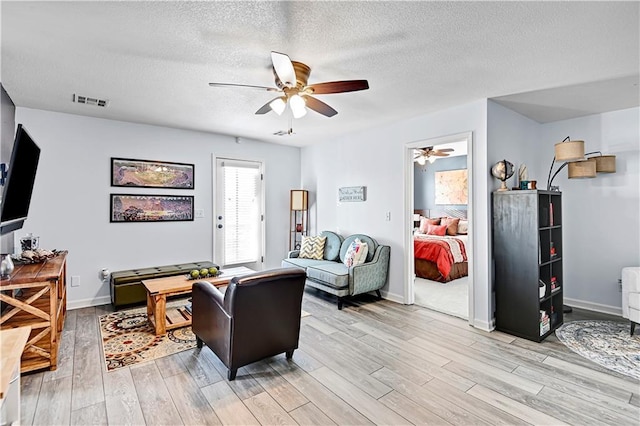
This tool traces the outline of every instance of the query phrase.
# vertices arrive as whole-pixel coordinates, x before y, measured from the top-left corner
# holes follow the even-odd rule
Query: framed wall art
[[[468,201],[468,180],[467,169],[460,169],[458,170],[452,170],[435,172],[435,205],[466,205]]]
[[[111,186],[124,187],[143,187],[160,188],[183,189],[194,189],[194,170],[195,166],[192,164],[130,159],[118,158],[111,158]]]
[[[111,194],[110,207],[110,222],[148,222],[171,221],[194,221],[194,196],[152,195],[118,194]]]

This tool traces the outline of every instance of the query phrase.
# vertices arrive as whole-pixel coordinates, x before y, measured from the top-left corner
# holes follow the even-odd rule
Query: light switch
[[[387,221],[391,221],[391,212],[389,211],[387,212],[386,213],[385,220]]]

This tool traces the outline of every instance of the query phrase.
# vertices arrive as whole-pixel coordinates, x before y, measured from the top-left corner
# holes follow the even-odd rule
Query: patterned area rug
[[[561,342],[574,352],[604,367],[628,376],[640,379],[640,335],[630,336],[630,326],[628,322],[601,321],[585,320],[566,323],[556,331],[556,335]]]
[[[107,371],[162,357],[196,347],[196,338],[189,327],[185,327],[168,331],[165,336],[156,336],[153,328],[147,320],[146,307],[126,310],[99,316],[99,324],[101,332],[103,352]],[[185,300],[168,303],[168,306],[181,304],[185,305]]]
[[[98,320],[101,333],[103,353],[107,371],[111,371],[123,367],[159,358],[190,349],[196,347],[196,338],[190,327],[185,327],[168,331],[165,336],[156,336],[153,328],[147,320],[146,307],[129,310],[125,310],[100,316]],[[167,307],[185,305],[187,300],[178,300],[167,303]],[[302,311],[301,317],[310,316],[308,312]]]

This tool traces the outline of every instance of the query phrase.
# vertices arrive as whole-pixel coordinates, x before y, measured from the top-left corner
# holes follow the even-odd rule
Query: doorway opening
[[[408,303],[426,307],[433,310],[465,319],[472,323],[473,315],[472,236],[472,196],[472,167],[471,154],[472,132],[417,141],[406,144],[406,164],[407,170],[405,184],[406,214],[409,232],[406,242],[407,251],[405,297]]]

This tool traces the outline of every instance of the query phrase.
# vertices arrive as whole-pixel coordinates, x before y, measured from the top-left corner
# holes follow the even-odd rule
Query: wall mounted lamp
[[[564,167],[568,166],[568,179],[583,178],[595,178],[598,173],[616,173],[615,155],[604,155],[599,151],[584,153],[584,141],[578,140],[571,140],[568,135],[562,142],[555,144],[554,151],[554,157],[551,164],[548,177],[547,190],[559,190],[558,187],[552,187],[553,180]],[[553,168],[556,162],[564,162],[553,174]]]

